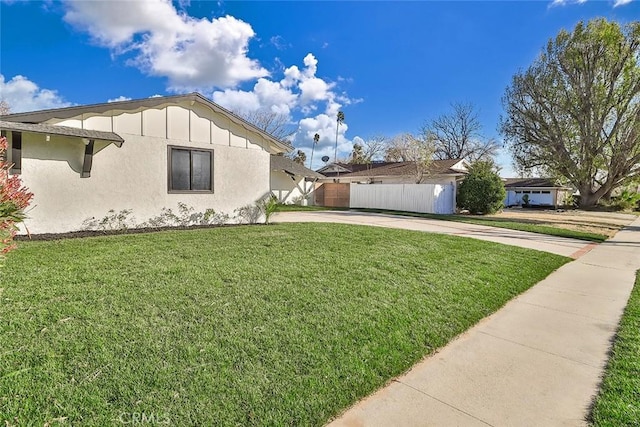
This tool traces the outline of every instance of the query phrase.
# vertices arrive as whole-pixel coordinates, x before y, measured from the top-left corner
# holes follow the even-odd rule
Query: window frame
[[[205,148],[184,146],[168,145],[167,148],[167,190],[169,194],[214,194],[214,150]],[[172,156],[173,150],[180,150],[189,152],[190,164],[189,176],[190,184],[191,185],[193,170],[193,160],[192,151],[210,153],[210,190],[175,190],[172,188],[173,184],[172,173]]]

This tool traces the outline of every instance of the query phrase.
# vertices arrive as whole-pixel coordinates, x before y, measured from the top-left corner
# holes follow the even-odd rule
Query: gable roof
[[[564,188],[565,186],[558,184],[556,180],[552,178],[505,178],[505,188],[512,188],[531,187],[542,188],[540,187],[549,188]]]
[[[113,110],[131,111],[157,107],[163,104],[172,103],[189,102],[193,103],[197,102],[226,117],[236,124],[257,133],[287,152],[294,148],[287,142],[280,140],[234,113],[213,102],[197,92],[189,94],[146,98],[142,99],[112,102],[61,108],[11,114],[0,116],[3,121],[18,122],[30,124],[42,123],[51,119],[68,119],[81,114],[90,113],[98,114]]]
[[[340,176],[346,178],[353,177],[390,176],[402,176],[413,175],[417,172],[415,162],[375,162],[367,165],[347,165],[350,166],[356,166],[353,171]],[[446,160],[435,160],[430,163],[427,174],[432,175],[447,175],[445,174],[461,175],[467,172],[463,169],[456,168],[456,165],[464,161],[461,159],[450,159]]]
[[[36,124],[15,122],[0,120],[0,129],[14,131],[27,132],[45,134],[66,136],[114,142],[120,147],[125,140],[117,134],[112,132],[108,132],[82,129],[65,126],[61,126],[45,124]]]
[[[325,176],[302,165],[284,156],[272,155],[270,162],[271,166],[271,170],[283,171],[291,175],[295,175],[302,176],[306,178],[324,178]]]
[[[338,172],[343,173],[349,173],[353,171],[354,167],[361,166],[368,166],[366,165],[353,165],[345,163],[337,162],[329,163],[316,171],[323,174],[327,176],[333,173],[334,174]]]

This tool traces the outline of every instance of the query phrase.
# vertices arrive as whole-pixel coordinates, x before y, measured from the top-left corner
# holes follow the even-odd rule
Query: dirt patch
[[[635,220],[638,216],[628,213],[588,211],[576,210],[565,211],[563,210],[542,210],[520,209],[512,208],[514,209],[505,209],[503,212],[490,216],[495,218],[512,220],[518,222],[545,225],[572,230],[587,232],[605,235],[611,237],[622,228]]]

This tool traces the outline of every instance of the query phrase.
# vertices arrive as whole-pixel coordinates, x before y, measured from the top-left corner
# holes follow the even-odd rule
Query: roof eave
[[[7,130],[27,133],[31,133],[49,135],[56,135],[74,138],[78,138],[101,141],[113,143],[121,147],[125,140],[117,134],[112,132],[97,131],[74,128],[65,126],[61,126],[37,124],[32,124],[17,122],[9,122],[13,125],[0,124],[0,128]]]
[[[227,117],[236,124],[259,134],[276,148],[272,151],[289,152],[294,149],[289,143],[281,141],[230,111],[199,94],[194,92],[189,94],[147,98],[142,99],[103,103],[27,112],[10,114],[4,116],[0,116],[0,120],[29,123],[40,123],[53,118],[64,119],[91,112],[98,114],[113,110],[130,111],[145,108],[152,108],[162,104],[173,102],[177,103],[182,101],[191,102],[198,102],[205,105],[215,112],[221,113]]]

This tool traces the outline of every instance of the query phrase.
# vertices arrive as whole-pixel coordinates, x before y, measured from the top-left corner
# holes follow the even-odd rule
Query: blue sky
[[[322,154],[333,156],[336,111],[343,110],[346,120],[339,130],[340,155],[346,156],[357,139],[416,131],[427,120],[449,111],[451,102],[471,102],[478,108],[485,136],[500,139],[497,129],[502,109],[500,99],[513,74],[531,64],[548,40],[563,28],[571,30],[578,21],[602,16],[623,23],[640,19],[640,2],[627,0],[483,1],[342,2],[284,1],[229,1],[225,2],[152,0],[142,1],[38,1],[0,0],[0,97],[10,103],[13,112],[196,91],[233,110],[270,109],[289,116],[297,130],[292,143],[309,153],[313,134],[320,133],[321,139],[314,156],[314,167],[320,167]],[[506,151],[497,158],[503,169],[503,176],[514,175]]]

